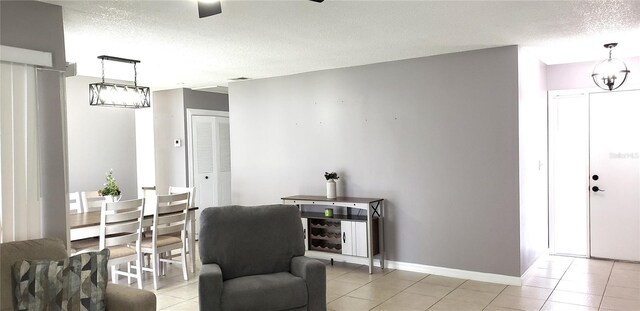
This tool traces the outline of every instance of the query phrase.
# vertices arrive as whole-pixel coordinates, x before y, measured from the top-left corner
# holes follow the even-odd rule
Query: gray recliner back
[[[302,227],[298,208],[290,205],[266,205],[264,206],[235,206],[213,207],[204,209],[200,216],[199,246],[200,258],[203,264],[215,263],[220,266],[224,280],[251,275],[266,274],[289,271],[291,258],[305,255]]]

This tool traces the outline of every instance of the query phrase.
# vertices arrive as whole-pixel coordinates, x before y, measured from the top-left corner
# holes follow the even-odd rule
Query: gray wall
[[[53,61],[53,69],[64,71],[66,62],[65,55],[64,38],[61,7],[55,5],[34,1],[0,1],[0,38],[2,45],[11,46],[52,53]]]
[[[229,111],[229,98],[228,94],[208,92],[202,91],[196,91],[189,89],[183,89],[184,102],[185,108],[200,109],[220,111]],[[185,119],[186,117],[186,111],[185,113]]]
[[[162,194],[167,192],[169,186],[188,186],[188,159],[186,109],[190,108],[221,111],[228,111],[229,103],[227,94],[198,91],[183,88],[153,92],[154,133],[156,166],[156,183],[157,193]],[[173,141],[178,138],[182,140],[182,145],[178,147],[173,146]]]
[[[185,163],[185,151],[184,144],[180,147],[176,148],[173,144],[174,139],[179,138],[184,141],[186,136],[183,122],[184,118],[183,89],[168,90],[153,92],[153,101],[152,105],[153,113],[155,160],[156,189],[158,194],[167,194],[169,186],[186,186],[187,173]]]
[[[100,78],[80,76],[66,78],[67,110],[67,126],[69,171],[69,192],[94,191],[102,188],[105,181],[105,173],[112,169],[124,199],[133,199],[138,197],[137,182],[136,157],[135,110],[89,106],[89,94],[88,87],[90,83],[101,82]],[[124,81],[108,81],[110,82],[125,83]]]
[[[67,179],[65,167],[66,163],[64,111],[63,90],[63,74],[55,70],[64,70],[65,64],[65,57],[62,12],[61,7],[36,1],[0,1],[0,44],[4,45],[53,53],[54,71],[47,69],[37,69],[38,123],[41,189],[41,204],[43,208],[43,237],[54,237],[66,240],[67,235],[66,222],[66,206]]]
[[[547,89],[550,90],[576,89],[581,88],[593,88],[597,87],[592,80],[591,75],[595,66],[599,62],[581,62],[579,63],[575,63],[555,65],[551,65],[547,67]],[[626,63],[628,68],[631,72],[628,77],[628,79],[625,83],[625,86],[635,85],[636,88],[640,86],[640,57],[634,57],[632,58],[622,59]],[[607,55],[603,54],[603,59]],[[614,51],[614,58],[615,56],[615,49]]]
[[[547,134],[547,113],[546,66],[525,49],[521,48],[518,56],[519,110],[519,151],[520,173],[520,270],[522,275],[548,248],[548,217]]]
[[[514,276],[521,276],[520,259],[518,125],[518,48],[513,46],[308,73],[282,77],[231,83],[229,87],[232,160],[232,199],[235,204],[262,204],[279,202],[282,196],[298,194],[325,195],[324,171],[336,171],[340,174],[338,195],[386,198],[387,216],[385,224],[385,239],[390,260]]]

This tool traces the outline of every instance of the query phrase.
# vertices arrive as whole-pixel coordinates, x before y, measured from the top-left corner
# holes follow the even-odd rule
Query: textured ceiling
[[[321,4],[306,0],[263,1],[222,0],[223,14],[202,19],[198,18],[196,1],[46,1],[63,6],[67,62],[77,62],[79,75],[100,76],[100,63],[96,57],[103,54],[141,60],[139,67],[139,84],[161,89],[181,87],[204,88],[227,84],[230,78],[240,77],[261,78],[477,49],[515,44],[531,48],[546,64],[597,60],[607,57],[602,43],[619,42],[613,56],[624,57],[640,55],[640,1],[361,1],[327,0]],[[123,64],[106,63],[107,77],[132,80],[131,70]]]

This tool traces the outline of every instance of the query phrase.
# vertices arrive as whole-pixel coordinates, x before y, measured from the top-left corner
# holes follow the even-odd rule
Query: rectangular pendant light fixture
[[[90,106],[104,106],[120,108],[150,108],[150,91],[149,87],[137,86],[137,75],[136,64],[141,62],[139,60],[135,60],[103,55],[98,57],[102,62],[102,82],[98,83],[89,84],[89,96]],[[133,64],[134,70],[134,85],[119,84],[113,83],[106,83],[104,75],[104,60],[129,63]]]

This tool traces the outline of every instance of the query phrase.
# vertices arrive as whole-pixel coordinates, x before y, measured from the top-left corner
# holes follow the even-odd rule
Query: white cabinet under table
[[[282,198],[284,204],[296,205],[301,209],[301,213],[305,242],[306,254],[311,257],[326,259],[331,259],[335,258],[350,262],[357,262],[357,258],[366,258],[371,274],[373,269],[373,256],[379,253],[380,265],[384,270],[384,199],[370,198],[339,197],[335,199],[330,199],[320,196],[297,195]],[[339,207],[346,209],[346,214],[336,214],[332,217],[327,217],[321,212],[311,212],[303,210],[303,206],[318,206],[322,208]],[[367,215],[360,215],[363,210]]]
[[[368,257],[367,249],[368,251],[367,242],[367,229],[366,222],[358,221],[341,221],[341,232],[342,246],[341,253],[344,255],[349,255],[363,257]],[[375,244],[376,240],[375,235],[372,239],[374,242],[374,249],[373,254],[376,254]]]

